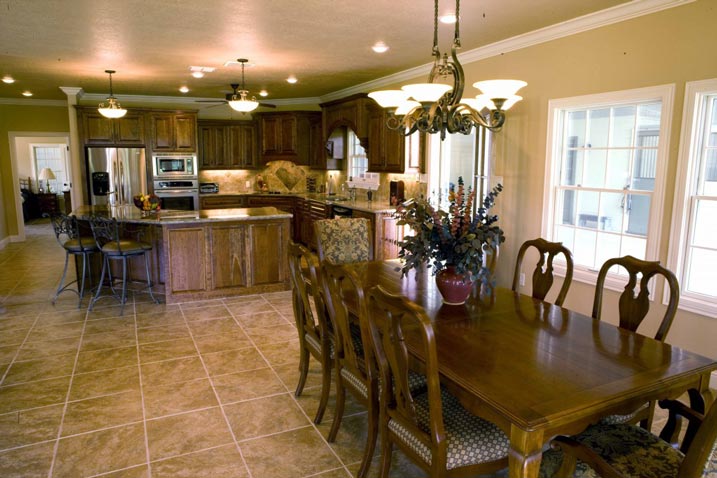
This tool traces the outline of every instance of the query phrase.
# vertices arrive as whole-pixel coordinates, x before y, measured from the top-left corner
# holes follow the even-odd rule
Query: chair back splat
[[[289,261],[290,275],[293,287],[292,292],[293,309],[299,338],[300,354],[300,375],[295,394],[298,398],[303,391],[308,374],[310,355],[318,360],[322,368],[322,387],[319,405],[314,420],[317,424],[321,422],[328,402],[331,380],[331,371],[333,363],[332,351],[334,347],[334,338],[333,333],[328,326],[315,257],[307,248],[294,242],[289,242]],[[310,298],[314,301],[313,309]]]
[[[627,271],[629,278],[619,299],[619,326],[632,331],[636,331],[649,311],[650,304],[648,284],[651,278],[657,275],[663,275],[670,290],[670,296],[667,309],[654,339],[664,341],[675,316],[679,300],[679,284],[674,274],[669,270],[665,268],[657,261],[644,261],[628,255],[623,257],[610,259],[604,263],[599,272],[596,287],[592,313],[592,318],[601,319],[602,298],[605,279],[610,268],[616,265],[621,266]],[[638,275],[642,275],[639,282],[639,292],[635,292],[638,281]]]
[[[340,218],[319,220],[315,222],[315,233],[317,241],[317,251],[320,261],[326,261],[336,264],[342,264],[373,260],[374,255],[371,226],[369,220],[365,218]]]
[[[512,287],[512,291],[518,291],[520,273],[525,253],[531,247],[537,248],[539,255],[539,259],[533,272],[532,277],[532,297],[540,300],[544,300],[552,286],[554,281],[553,268],[553,260],[559,254],[563,254],[566,262],[566,272],[562,286],[555,301],[555,305],[562,306],[570,286],[573,273],[573,261],[571,252],[561,242],[550,242],[542,238],[538,238],[524,242],[518,252]]]

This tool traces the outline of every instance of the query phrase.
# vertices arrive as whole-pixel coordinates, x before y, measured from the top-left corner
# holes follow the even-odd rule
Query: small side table
[[[38,193],[37,195],[38,207],[41,215],[43,216],[48,215],[59,212],[59,204],[57,195],[54,193]]]

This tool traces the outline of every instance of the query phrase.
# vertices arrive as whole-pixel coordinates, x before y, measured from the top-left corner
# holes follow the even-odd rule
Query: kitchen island
[[[123,235],[150,243],[153,248],[151,258],[151,275],[158,292],[165,294],[167,303],[184,302],[230,296],[289,290],[288,247],[292,214],[270,207],[183,211],[166,210],[144,215],[132,206],[111,207],[83,206],[72,212],[84,224],[93,215],[113,217],[123,225]],[[132,280],[146,280],[142,258],[130,267]]]

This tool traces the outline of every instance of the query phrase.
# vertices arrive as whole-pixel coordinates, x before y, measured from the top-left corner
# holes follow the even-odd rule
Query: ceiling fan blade
[[[221,104],[226,103],[226,100],[216,99],[218,100],[195,100],[195,102],[204,103],[216,103]]]
[[[199,108],[202,110],[204,110],[214,108],[219,106],[223,106],[223,103],[217,103],[209,106],[203,107]]]
[[[259,105],[260,107],[271,108],[276,108],[276,105],[267,103],[264,103],[260,102]]]

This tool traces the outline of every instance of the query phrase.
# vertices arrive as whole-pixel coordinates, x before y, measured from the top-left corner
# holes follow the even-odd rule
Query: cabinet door
[[[383,156],[384,160],[383,171],[394,173],[403,173],[405,166],[405,155],[406,141],[405,136],[398,131],[388,129],[385,122],[386,116],[382,114],[383,137],[384,141],[383,146]]]
[[[196,151],[196,116],[193,114],[182,114],[174,116],[174,129],[175,147],[176,151]]]
[[[242,287],[247,285],[247,279],[245,257],[245,240],[246,228],[233,226],[211,226],[212,288],[217,289],[229,287]]]
[[[242,125],[232,126],[228,128],[228,145],[229,166],[233,168],[249,169],[258,167],[258,162],[256,142],[256,127],[251,123],[250,125]]]
[[[82,118],[83,127],[86,144],[111,144],[114,140],[113,130],[114,132],[113,120],[107,118],[98,113],[83,113]]]
[[[314,121],[310,124],[309,141],[310,152],[309,155],[309,166],[313,169],[327,169],[327,163],[328,159],[324,145],[322,125],[320,121]],[[332,168],[336,170],[340,168]]]
[[[380,255],[377,259],[382,260],[393,259],[397,258],[400,251],[400,247],[398,242],[403,240],[404,230],[404,226],[397,226],[397,219],[392,215],[385,215],[381,217],[382,228],[381,226],[382,232],[380,236]]]
[[[198,160],[200,169],[213,169],[223,163],[224,159],[223,151],[218,151],[218,147],[223,150],[223,144],[218,145],[217,142],[218,130],[223,129],[212,126],[203,126],[199,128],[199,154]]]
[[[167,286],[173,293],[180,292],[202,291],[206,289],[205,238],[204,227],[169,229],[165,232],[165,243],[168,247],[167,256],[171,276],[166,278]]]
[[[283,154],[297,154],[297,118],[293,115],[288,115],[286,116],[282,116],[280,120],[280,131],[279,135],[280,145],[280,152]]]
[[[123,118],[117,119],[115,124],[116,144],[131,144],[133,145],[144,144],[145,140],[144,135],[144,116],[140,114],[133,114],[128,112]]]
[[[367,119],[368,129],[368,149],[367,153],[368,159],[368,171],[373,172],[383,172],[385,163],[383,149],[384,137],[384,130],[386,127],[383,122],[383,115],[381,111],[372,109]]]
[[[173,115],[169,114],[153,114],[151,117],[151,121],[152,147],[153,151],[174,151],[174,136]]]
[[[283,235],[289,232],[281,223],[265,223],[249,224],[248,229],[248,253],[251,261],[250,276],[250,286],[279,283],[285,280],[287,276],[287,252],[285,245],[289,239]]]
[[[262,155],[275,155],[281,153],[281,146],[279,138],[281,127],[281,122],[279,117],[275,116],[264,116],[261,121],[262,151]]]

